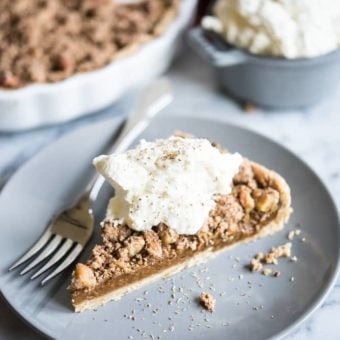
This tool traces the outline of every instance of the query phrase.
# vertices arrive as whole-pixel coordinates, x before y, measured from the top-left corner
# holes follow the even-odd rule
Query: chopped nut
[[[162,241],[165,245],[172,244],[176,242],[178,238],[178,235],[176,231],[170,228],[168,228],[161,232]]]
[[[213,296],[209,293],[205,292],[202,292],[200,295],[200,302],[202,306],[206,309],[211,312],[214,310],[216,301]]]
[[[139,253],[143,248],[145,244],[145,241],[143,237],[141,236],[131,236],[123,243],[125,244],[128,251],[129,258],[130,257],[132,257]]]
[[[260,192],[259,191],[257,197],[255,198],[256,204],[256,209],[259,211],[264,213],[276,210],[279,202],[279,194],[276,190],[272,189],[267,189]]]
[[[240,202],[244,209],[248,211],[253,209],[255,206],[255,202],[252,196],[251,195],[251,190],[250,188],[245,186],[241,186],[239,199],[240,197]]]
[[[89,289],[95,286],[96,284],[96,279],[93,272],[91,268],[90,268],[86,265],[79,263],[76,266],[73,276],[73,285],[79,289]]]
[[[158,236],[158,234],[151,230],[149,231],[144,232],[144,235],[146,243],[146,249],[150,255],[155,257],[157,258],[161,258],[162,256],[162,247],[161,242]]]

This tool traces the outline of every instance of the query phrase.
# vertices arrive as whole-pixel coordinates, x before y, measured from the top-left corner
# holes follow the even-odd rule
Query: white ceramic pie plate
[[[151,41],[130,55],[115,61],[105,67],[98,70],[73,76],[63,81],[50,84],[37,84],[14,90],[0,90],[0,131],[11,131],[27,129],[67,121],[98,110],[107,106],[116,100],[129,89],[153,78],[164,72],[172,60],[179,45],[181,33],[191,20],[197,0],[182,0],[177,18],[173,21],[163,35]]]
[[[141,137],[151,140],[158,137],[165,137],[177,129],[212,139],[231,150],[236,151],[268,167],[277,170],[291,186],[294,211],[285,230],[267,238],[251,243],[241,245],[221,254],[204,265],[186,270],[170,279],[153,284],[132,293],[118,301],[109,303],[96,311],[89,311],[79,314],[73,312],[67,287],[70,279],[70,271],[64,273],[43,288],[39,287],[39,280],[30,281],[29,275],[19,276],[20,269],[9,273],[7,269],[39,236],[52,214],[71,201],[83,186],[89,173],[92,157],[99,154],[118,125],[119,120],[106,120],[75,131],[49,146],[20,169],[4,188],[0,196],[0,210],[1,232],[0,291],[10,305],[33,327],[51,338],[64,339],[127,339],[129,335],[136,339],[144,338],[140,334],[160,336],[164,339],[202,339],[261,340],[282,336],[312,313],[320,304],[334,282],[338,266],[340,247],[339,220],[332,199],[319,178],[297,157],[276,143],[248,130],[220,122],[183,117],[158,117]],[[287,236],[288,231],[294,229],[297,223],[301,224],[302,235],[293,240],[292,252],[299,260],[295,263],[283,258],[274,269],[282,272],[279,278],[265,277],[257,273],[251,273],[245,267],[252,255],[288,241]],[[217,299],[216,310],[213,314],[207,313],[207,320],[196,300],[202,290],[210,291]],[[101,220],[108,198],[104,191],[94,208],[97,221]],[[83,262],[98,237],[100,228],[96,228],[95,236],[80,258]],[[177,287],[176,297],[181,298],[177,303],[167,304],[171,297],[173,283]],[[201,277],[203,288],[198,286],[194,273]],[[135,309],[135,321],[123,316],[132,314]],[[175,325],[174,333],[170,331],[171,325]],[[306,237],[306,242],[301,242],[301,237]],[[180,286],[183,292],[177,291]]]

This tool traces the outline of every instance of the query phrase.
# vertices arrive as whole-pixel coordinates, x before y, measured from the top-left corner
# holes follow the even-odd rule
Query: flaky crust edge
[[[114,300],[115,301],[133,291],[150,284],[160,279],[169,277],[183,270],[205,262],[226,250],[230,249],[239,244],[250,242],[263,237],[269,236],[283,229],[285,223],[287,222],[292,211],[291,204],[291,198],[290,189],[287,183],[279,174],[251,161],[251,165],[255,173],[265,173],[271,181],[271,186],[280,192],[280,199],[281,205],[275,218],[260,230],[257,234],[215,251],[211,248],[206,249],[206,250],[195,255],[181,263],[177,264],[145,278],[139,281],[118,289],[107,293],[101,296],[75,304],[73,303],[76,312],[82,312],[86,310],[93,309],[105,304],[110,301]]]

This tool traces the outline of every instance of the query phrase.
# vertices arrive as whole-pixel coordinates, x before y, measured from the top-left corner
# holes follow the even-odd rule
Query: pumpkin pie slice
[[[136,230],[120,219],[110,216],[101,223],[101,243],[95,246],[89,259],[85,264],[78,263],[75,268],[70,286],[73,306],[77,312],[93,309],[110,301],[119,299],[130,292],[157,280],[171,275],[184,269],[205,261],[234,245],[270,235],[282,229],[291,212],[291,203],[290,190],[284,179],[277,173],[247,159],[243,160],[232,180],[230,193],[214,195],[214,205],[208,214],[202,227],[194,234],[181,234],[169,225],[160,223],[147,230]]]

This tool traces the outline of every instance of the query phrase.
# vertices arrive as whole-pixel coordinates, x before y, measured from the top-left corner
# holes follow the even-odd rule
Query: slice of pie
[[[95,246],[89,259],[85,264],[78,263],[74,271],[70,287],[73,305],[77,312],[95,308],[111,300],[116,300],[128,293],[152,282],[204,261],[235,244],[270,235],[280,230],[288,219],[291,211],[291,201],[289,187],[283,178],[275,172],[246,159],[242,159],[233,174],[230,170],[238,161],[235,157],[224,164],[218,157],[231,154],[224,152],[214,145],[211,150],[198,147],[199,151],[195,155],[180,148],[172,147],[160,150],[144,143],[142,147],[152,149],[151,153],[130,154],[126,156],[118,155],[113,163],[107,163],[109,158],[97,160],[97,164],[106,160],[106,170],[100,170],[115,188],[117,196],[126,195],[124,204],[111,199],[108,216],[101,224],[101,233],[102,243]],[[197,209],[191,216],[190,206],[195,206],[200,197],[203,212],[205,211],[203,190],[216,190],[211,184],[219,181],[220,167],[225,165],[227,173],[232,174],[228,189],[224,188],[224,193],[214,193],[212,206],[204,218],[204,224],[197,229],[185,229],[185,223],[190,224],[199,214]],[[148,193],[139,190],[144,167],[149,171],[144,173],[151,177],[158,185],[154,192],[148,176]],[[164,178],[170,179],[171,185],[156,202],[152,195],[160,188],[164,186]],[[186,191],[175,210],[171,199],[181,190],[177,183],[182,183]],[[130,162],[134,155],[135,164],[128,163],[130,168],[124,171],[118,167],[125,162]],[[153,219],[159,212],[162,222],[150,227],[146,222],[159,221]],[[155,172],[151,171],[149,165],[160,161]],[[108,177],[109,171],[118,173],[113,180]],[[125,206],[127,202],[132,202],[137,197],[138,204]],[[155,201],[145,201],[143,197],[149,195]],[[129,176],[129,170],[136,172],[136,177]],[[158,209],[152,210],[152,202],[157,205]],[[193,165],[186,168],[181,162],[188,165],[191,161]],[[204,176],[213,174],[212,181]],[[210,164],[217,168],[214,174]],[[205,179],[205,183],[200,183],[199,178]],[[127,175],[121,179],[119,173]],[[167,202],[163,210],[162,202]],[[172,209],[169,215],[167,208]],[[191,217],[186,220],[180,217]],[[193,150],[198,151],[194,145]]]

